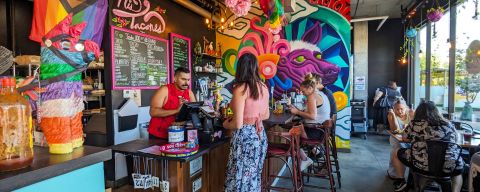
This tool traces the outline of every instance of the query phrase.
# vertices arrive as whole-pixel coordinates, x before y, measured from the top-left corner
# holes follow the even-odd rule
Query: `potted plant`
[[[440,20],[443,17],[444,13],[444,9],[440,6],[436,8],[432,8],[427,11],[427,19],[432,22],[436,22]]]
[[[472,119],[473,109],[471,105],[475,100],[477,96],[480,91],[480,75],[476,74],[467,74],[465,78],[463,79],[457,80],[456,83],[459,88],[459,89],[458,93],[466,97],[465,106],[464,104],[463,110],[460,117],[461,120],[472,121]]]

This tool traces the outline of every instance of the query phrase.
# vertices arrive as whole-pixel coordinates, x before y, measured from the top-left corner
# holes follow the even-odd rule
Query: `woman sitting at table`
[[[432,101],[427,101],[421,103],[417,108],[413,119],[409,126],[405,129],[404,137],[406,142],[410,142],[411,146],[410,148],[401,148],[396,150],[392,159],[398,177],[403,179],[394,186],[395,191],[403,191],[407,185],[404,179],[404,169],[400,169],[398,165],[403,163],[406,166],[428,172],[428,158],[426,141],[442,141],[451,143],[455,143],[457,136],[455,128],[448,120],[444,119]],[[444,165],[443,172],[452,176],[452,191],[459,192],[462,184],[462,174],[464,163],[462,158],[459,158],[460,154],[460,148],[452,145],[454,147],[448,147],[446,153]]]
[[[307,74],[304,79],[300,86],[300,89],[307,98],[306,111],[301,111],[292,105],[289,106],[292,114],[300,116],[304,118],[304,122],[306,126],[302,132],[301,138],[310,139],[316,139],[320,140],[323,136],[324,132],[321,130],[313,128],[308,128],[308,124],[320,124],[325,121],[330,119],[330,104],[327,96],[322,92],[316,89],[317,82],[312,74]],[[300,156],[302,160],[302,170],[308,167],[308,166],[314,162],[301,150],[300,152]],[[312,153],[316,154],[318,150],[316,148]]]
[[[414,111],[408,107],[403,99],[397,99],[394,103],[393,108],[388,111],[387,117],[390,129],[393,134],[398,134],[403,132],[403,131],[410,122],[414,115]],[[392,136],[390,136],[389,140],[391,147],[391,155],[390,159],[389,168],[387,171],[387,174],[392,180],[401,181],[401,179],[397,179],[398,177],[395,171],[397,169],[401,170],[405,170],[405,166],[402,164],[398,164],[399,168],[394,168],[392,161],[395,152],[400,148],[408,148],[408,143],[401,143],[396,139]]]

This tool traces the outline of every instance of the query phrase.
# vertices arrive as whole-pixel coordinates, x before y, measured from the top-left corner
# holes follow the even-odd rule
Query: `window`
[[[480,47],[471,46],[476,40],[479,45],[480,43],[480,18],[479,11],[474,0],[466,0],[465,2],[457,6],[456,35],[456,52],[455,67],[456,71],[455,76],[455,91],[454,102],[455,110],[454,119],[463,121],[476,122],[480,121],[480,99],[476,96],[480,91],[480,72],[479,74],[480,64]],[[476,67],[474,67],[476,62]]]
[[[435,102],[437,106],[441,113],[448,113],[448,91],[449,59],[450,39],[449,41],[450,31],[450,15],[447,11],[439,22],[432,23],[431,48],[431,65],[430,72],[431,76],[430,99]]]
[[[420,103],[421,99],[425,99],[426,81],[426,34],[427,29],[425,25],[424,28],[423,26],[419,31],[418,36],[417,34],[416,50],[417,56],[415,60],[415,70],[414,83],[415,81],[414,87],[415,85],[414,94],[414,106],[416,106]]]

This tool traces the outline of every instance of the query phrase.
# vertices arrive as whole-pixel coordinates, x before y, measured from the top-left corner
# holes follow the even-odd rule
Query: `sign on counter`
[[[168,59],[168,44],[167,40],[112,26],[111,34],[112,50],[112,73],[113,89],[156,89],[160,86],[168,83],[169,78]]]

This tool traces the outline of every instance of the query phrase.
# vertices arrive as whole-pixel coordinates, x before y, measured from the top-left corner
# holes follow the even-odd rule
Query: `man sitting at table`
[[[175,70],[174,77],[174,82],[160,87],[153,96],[151,100],[150,110],[150,114],[151,118],[148,129],[149,134],[149,138],[157,138],[164,139],[168,138],[168,127],[172,125],[183,104],[189,102],[194,102],[196,101],[195,97],[193,93],[189,88],[190,81],[191,77],[189,69],[182,67],[180,67]]]

